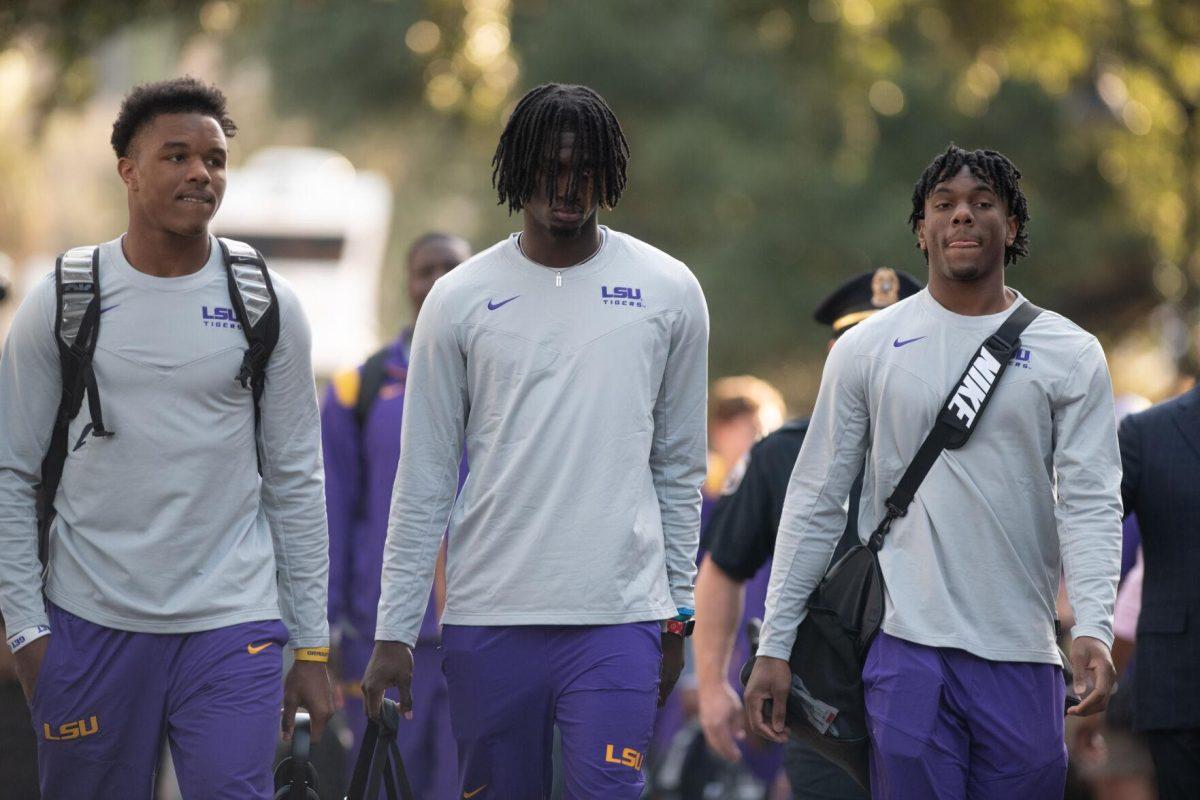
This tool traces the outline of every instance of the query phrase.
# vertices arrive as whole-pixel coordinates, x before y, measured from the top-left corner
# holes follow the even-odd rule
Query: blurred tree
[[[528,86],[548,79],[585,82],[602,91],[625,123],[633,148],[630,188],[612,222],[685,259],[703,279],[713,318],[714,372],[777,368],[781,353],[818,355],[826,333],[806,321],[817,300],[842,279],[860,270],[888,264],[924,276],[924,265],[907,225],[913,183],[928,161],[951,141],[1003,150],[1023,169],[1034,218],[1032,257],[1012,271],[1011,280],[1037,300],[1062,309],[1088,327],[1111,331],[1153,302],[1145,276],[1153,262],[1148,239],[1121,214],[1114,188],[1102,178],[1079,127],[1094,112],[1090,98],[1053,96],[1034,80],[995,81],[986,108],[952,102],[979,49],[953,41],[951,20],[930,3],[810,2],[806,11],[775,2],[690,2],[685,13],[674,3],[647,5],[628,0],[597,4],[561,1],[519,4],[514,15],[514,40]],[[916,8],[939,13],[947,37],[931,37]]]
[[[1200,44],[1200,6],[1185,0],[1071,0],[964,6],[951,0],[673,0],[652,4],[628,0],[411,0],[407,2],[294,0],[141,0],[116,5],[70,0],[10,0],[0,10],[0,52],[17,37],[34,40],[61,64],[43,95],[49,102],[69,101],[88,92],[86,53],[130,20],[168,20],[181,40],[193,32],[217,35],[230,59],[266,61],[277,112],[308,121],[316,139],[390,175],[398,184],[397,221],[401,239],[427,224],[458,226],[484,244],[519,224],[491,208],[490,157],[507,109],[523,90],[550,80],[588,83],[604,93],[621,118],[633,147],[630,190],[610,222],[688,261],[706,286],[713,318],[714,372],[774,370],[784,361],[820,357],[825,332],[808,322],[811,308],[824,293],[853,272],[887,264],[923,276],[924,265],[907,227],[912,184],[927,162],[949,142],[1002,149],[1021,167],[1032,210],[1032,256],[1010,275],[1020,289],[1102,333],[1124,330],[1162,297],[1193,307],[1200,284]],[[791,396],[809,394],[811,387],[794,384]]]
[[[88,98],[94,87],[90,58],[98,46],[132,23],[165,21],[177,26],[181,34],[195,30],[201,26],[200,10],[206,6],[217,8],[223,4],[206,3],[202,0],[124,0],[120,3],[98,2],[94,0],[6,0],[0,7],[0,52],[22,39],[29,40],[34,48],[49,57],[49,70],[44,76],[35,101],[38,125],[53,108],[72,105]]]

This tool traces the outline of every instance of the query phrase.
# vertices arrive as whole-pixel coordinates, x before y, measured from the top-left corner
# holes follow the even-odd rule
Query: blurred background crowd
[[[6,0],[0,7],[0,293],[0,338],[19,299],[67,247],[111,239],[124,228],[125,202],[107,137],[122,96],[136,83],[187,73],[224,89],[240,133],[231,142],[231,175],[215,232],[252,242],[295,286],[314,325],[315,365],[322,382],[366,357],[411,322],[409,246],[429,229],[461,236],[478,251],[519,227],[495,202],[490,162],[503,121],[524,90],[547,81],[585,83],[601,93],[619,116],[631,145],[630,182],[619,207],[601,221],[658,246],[689,264],[705,290],[712,319],[711,376],[759,376],[714,384],[711,495],[755,440],[811,408],[830,331],[810,322],[818,302],[847,278],[883,267],[925,274],[907,221],[914,181],[931,157],[950,143],[1001,150],[1019,166],[1031,211],[1030,256],[1008,272],[1008,284],[1097,334],[1106,348],[1119,408],[1129,411],[1179,394],[1198,372],[1200,301],[1200,6],[1189,0],[1066,0],[965,4],[944,0],[673,0],[665,2],[550,0]],[[1119,719],[1068,732],[1075,774],[1069,791],[1080,797],[1153,797],[1152,770],[1129,725]],[[654,797],[787,797],[784,777],[744,780],[714,771],[713,788],[692,796],[671,779],[666,740],[651,768]],[[0,717],[0,796],[24,766],[27,722]],[[672,728],[697,736],[695,689],[683,683]]]

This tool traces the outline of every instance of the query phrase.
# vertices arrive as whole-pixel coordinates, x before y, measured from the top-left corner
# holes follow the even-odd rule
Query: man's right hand
[[[709,747],[720,756],[728,761],[735,763],[741,760],[741,752],[736,742],[745,739],[745,716],[741,698],[727,681],[722,681],[714,685],[699,688],[699,718],[705,739]]]
[[[784,744],[788,737],[786,725],[786,705],[791,685],[791,672],[788,662],[781,659],[761,655],[756,660],[744,697],[747,720],[750,732],[770,741]],[[771,700],[772,706],[769,719],[765,714],[764,704]]]
[[[406,643],[390,641],[377,641],[374,648],[361,683],[365,711],[370,719],[378,722],[383,698],[387,689],[394,687],[399,688],[399,707],[406,719],[412,720],[412,700],[411,691],[413,668],[413,657],[412,650]]]
[[[27,703],[31,705],[42,664],[52,634],[37,639],[23,647],[14,654],[17,676],[24,693]]]

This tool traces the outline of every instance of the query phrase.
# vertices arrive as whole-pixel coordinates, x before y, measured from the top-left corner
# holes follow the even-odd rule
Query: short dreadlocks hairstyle
[[[544,172],[547,197],[552,201],[559,174],[558,150],[561,133],[575,133],[568,197],[576,191],[583,169],[588,166],[595,172],[593,191],[600,204],[609,209],[616,206],[625,187],[629,148],[621,127],[612,111],[600,95],[588,87],[553,83],[539,86],[526,94],[515,107],[500,138],[493,160],[493,186],[498,190],[499,204],[507,203],[510,213],[521,210],[530,199],[537,187],[539,174]]]
[[[1007,157],[997,151],[980,149],[966,150],[951,143],[945,152],[937,156],[924,171],[915,185],[912,198],[913,207],[909,220],[913,233],[917,232],[918,222],[925,217],[925,201],[938,184],[954,177],[966,165],[973,175],[990,186],[1007,207],[1009,214],[1017,218],[1017,231],[1013,243],[1005,248],[1005,265],[1015,263],[1020,257],[1028,256],[1028,234],[1026,229],[1029,218],[1026,198],[1018,184],[1022,174]]]
[[[114,122],[110,141],[118,159],[128,156],[131,142],[140,129],[159,115],[179,113],[198,113],[215,119],[227,137],[234,137],[238,128],[228,115],[226,96],[214,86],[205,84],[189,76],[164,81],[138,85],[124,98],[117,118]]]

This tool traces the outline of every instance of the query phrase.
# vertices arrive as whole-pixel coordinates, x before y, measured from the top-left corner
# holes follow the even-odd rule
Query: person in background
[[[1133,730],[1133,698],[1134,694],[1133,653],[1141,601],[1144,566],[1136,513],[1127,513],[1123,525],[1122,575],[1114,611],[1112,656],[1118,677],[1118,687],[1104,712],[1086,717],[1075,717],[1067,719],[1066,734],[1070,759],[1067,796],[1072,797],[1072,786],[1094,800],[1153,800],[1157,795],[1154,783],[1154,766],[1144,735]],[[1127,416],[1149,408],[1152,401],[1135,394],[1120,394],[1115,397],[1114,408],[1118,423]],[[1064,583],[1060,588],[1058,607],[1064,633],[1061,644],[1069,645],[1070,630],[1074,622]]]
[[[709,390],[707,422],[708,440],[707,475],[702,489],[701,542],[697,563],[703,559],[711,516],[722,494],[739,481],[745,456],[755,442],[779,428],[786,416],[786,405],[779,391],[768,382],[750,375],[722,377],[712,383]],[[744,775],[714,760],[702,744],[702,738],[694,721],[698,712],[694,671],[686,668],[677,688],[657,714],[650,758],[654,788],[665,796],[685,800],[701,797],[715,785],[721,786],[721,791],[730,791],[732,786],[752,781],[770,785],[779,769],[780,759],[771,757],[755,762],[752,776]]]
[[[1200,384],[1181,395],[1121,421],[1119,436],[1123,473],[1121,487],[1126,515],[1136,513],[1140,527],[1144,569],[1140,610],[1136,631],[1133,706],[1134,729],[1145,732],[1156,771],[1159,797],[1163,800],[1200,797],[1200,691],[1192,677],[1200,652],[1200,580],[1200,434]]]
[[[359,684],[372,650],[388,516],[399,455],[406,380],[413,327],[408,326],[392,341],[359,366],[335,374],[323,401],[321,419],[326,472],[326,501],[330,530],[329,618],[335,642],[336,677],[344,694],[346,722],[357,741],[366,723]],[[417,707],[413,723],[401,726],[398,741],[413,787],[420,797],[451,797],[455,792],[457,771],[454,739],[450,731],[445,680],[441,670],[439,617],[444,598],[444,549],[432,598],[423,621],[414,654],[418,666],[413,687]],[[434,283],[472,255],[470,246],[462,237],[434,231],[418,238],[409,248],[406,261],[407,293],[415,321]]]
[[[710,386],[708,406],[708,470],[703,488],[704,502],[702,509],[701,548],[705,547],[705,531],[715,505],[729,484],[738,481],[743,459],[755,442],[778,429],[786,419],[786,405],[779,391],[768,382],[750,375],[723,377]]]
[[[758,737],[746,737],[738,673],[752,651],[745,629],[749,620],[762,618],[774,544],[788,482],[808,426],[807,418],[792,420],[754,446],[741,468],[740,483],[730,485],[730,492],[719,501],[706,532],[707,556],[702,561],[697,582],[698,615],[694,645],[701,725],[709,747],[725,760],[762,763],[770,752],[778,753],[781,748]],[[886,267],[852,277],[824,298],[814,313],[814,319],[831,330],[830,348],[839,336],[873,314],[921,290],[921,284],[909,275]],[[822,798],[856,800],[866,795],[843,771],[798,741],[792,740],[786,746],[785,767],[794,797],[801,800]],[[835,560],[857,541],[857,509],[862,479],[851,489],[849,518]]]

